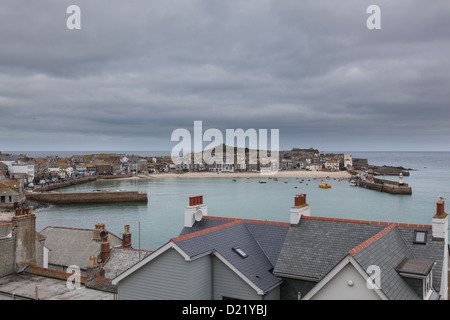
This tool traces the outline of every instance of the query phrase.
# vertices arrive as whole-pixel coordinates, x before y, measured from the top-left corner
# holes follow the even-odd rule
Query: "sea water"
[[[277,182],[265,176],[254,178],[236,178],[236,182],[231,178],[178,178],[98,181],[64,188],[57,191],[64,192],[103,190],[135,190],[148,192],[148,203],[81,204],[73,205],[54,205],[37,212],[37,231],[49,226],[58,226],[93,229],[96,223],[104,223],[109,231],[121,237],[124,225],[129,224],[134,248],[154,250],[178,235],[183,227],[184,219],[184,210],[190,196],[204,195],[204,202],[208,207],[208,215],[215,216],[289,222],[289,208],[294,205],[294,196],[299,193],[306,193],[312,216],[355,219],[362,220],[423,224],[430,224],[436,209],[436,203],[439,195],[450,199],[450,152],[352,152],[353,157],[367,158],[370,164],[399,166],[414,169],[403,181],[412,187],[412,195],[396,195],[350,186],[346,180],[318,178],[279,178]],[[322,179],[333,186],[330,190],[317,188]],[[387,177],[383,178],[398,181],[398,177]],[[266,184],[261,184],[258,180],[265,180]],[[448,205],[446,212],[450,212]]]

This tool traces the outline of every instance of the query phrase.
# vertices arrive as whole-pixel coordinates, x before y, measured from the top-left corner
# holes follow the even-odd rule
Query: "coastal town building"
[[[339,161],[335,160],[327,160],[324,164],[324,166],[326,170],[335,171],[339,171]]]
[[[322,170],[323,166],[323,164],[319,163],[310,163],[306,166],[306,170],[313,171],[318,171]]]
[[[448,218],[442,201],[438,202],[435,214],[429,213],[431,225],[420,225],[315,217],[310,215],[310,208],[306,201],[306,194],[296,195],[294,206],[290,208],[290,223],[215,217],[210,216],[201,196],[190,198],[189,205],[185,208],[184,227],[179,235],[112,280],[117,287],[117,299],[272,299],[276,300],[343,299],[426,300],[448,299]]]
[[[2,255],[0,262],[0,300],[18,299],[22,300],[39,299],[72,300],[76,299],[89,300],[105,299],[110,300],[114,299],[115,287],[111,282],[111,278],[124,271],[149,255],[151,251],[132,249],[131,236],[129,224],[125,226],[122,238],[116,236],[106,230],[104,224],[96,224],[95,229],[86,229],[55,227],[48,227],[40,232],[36,232],[36,217],[33,211],[33,206],[25,209],[17,209],[15,215],[10,222],[0,223],[0,251]],[[77,278],[80,288],[70,288],[69,283],[73,285],[71,278]]]
[[[15,209],[19,207],[24,203],[26,199],[24,186],[23,181],[19,180],[3,179],[0,182],[0,209],[5,209],[10,210]]]

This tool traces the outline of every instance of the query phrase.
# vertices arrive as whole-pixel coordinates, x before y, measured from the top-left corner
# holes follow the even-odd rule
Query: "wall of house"
[[[7,274],[12,274],[15,272],[14,249],[14,239],[12,238],[2,238],[4,239],[0,239],[0,252],[1,256],[0,261],[0,276],[9,275]]]
[[[20,272],[24,270],[30,263],[36,263],[35,243],[36,237],[35,225],[36,215],[27,213],[29,214],[13,217],[12,222],[14,226],[15,254],[16,272]]]
[[[213,300],[222,300],[223,297],[230,298],[246,300],[261,300],[262,296],[257,294],[256,291],[245,282],[236,274],[231,270],[221,261],[215,257],[213,259]]]
[[[351,264],[348,264],[337,274],[322,288],[310,299],[313,300],[379,300],[380,298],[375,291],[367,288],[366,280],[361,275]],[[348,285],[349,280],[353,281],[353,286]]]
[[[210,300],[212,296],[211,287],[212,289],[211,268],[212,259],[211,255],[207,255],[207,256],[194,260],[189,263],[188,291],[189,299],[196,300]]]
[[[170,249],[126,278],[119,282],[118,287],[118,298],[121,300],[138,300],[142,299],[155,300],[163,299],[170,300],[207,300],[211,299],[211,256],[207,256],[191,261],[186,261],[175,249]]]

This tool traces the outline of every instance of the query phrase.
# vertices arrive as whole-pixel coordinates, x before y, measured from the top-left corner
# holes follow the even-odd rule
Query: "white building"
[[[306,166],[306,168],[307,170],[312,171],[320,171],[322,168],[322,164],[318,163],[311,163]]]
[[[338,171],[339,169],[339,162],[334,160],[330,160],[326,161],[324,165],[327,170]]]
[[[350,167],[350,168],[353,167],[352,156],[349,154],[344,154],[344,166],[346,169]]]

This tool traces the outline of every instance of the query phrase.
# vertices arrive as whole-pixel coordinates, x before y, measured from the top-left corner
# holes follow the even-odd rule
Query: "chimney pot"
[[[444,208],[444,201],[438,201],[436,207],[436,216],[437,216],[441,217],[445,215]]]
[[[105,241],[101,243],[101,260],[102,264],[104,264],[108,258],[110,254],[110,246],[109,242],[105,242]],[[107,241],[107,237],[104,238],[104,239],[106,238]]]
[[[298,224],[300,221],[302,216],[310,216],[310,209],[306,202],[306,194],[298,194],[300,195],[296,195],[294,205],[290,210],[290,223],[293,225]]]
[[[125,228],[122,240],[122,246],[125,248],[131,248],[131,233],[129,231],[130,226],[129,225],[125,225]]]
[[[207,207],[203,202],[203,195],[198,196],[190,197],[189,198],[189,206],[185,207],[184,222],[184,226],[189,228],[192,227],[195,221],[195,214],[198,209],[200,209],[201,210],[203,215],[206,216],[207,214]]]
[[[203,204],[203,195],[199,196],[190,197],[189,200],[189,206],[194,206]]]

